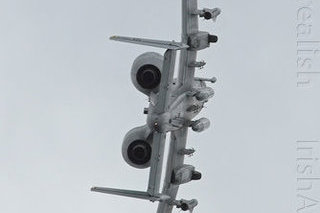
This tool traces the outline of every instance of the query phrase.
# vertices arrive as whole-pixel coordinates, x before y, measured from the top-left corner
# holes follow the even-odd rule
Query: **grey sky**
[[[114,34],[178,41],[180,37],[180,0],[163,0],[115,1],[89,0],[0,0],[0,213],[50,213],[155,212],[157,205],[149,202],[93,193],[88,190],[93,185],[145,190],[148,170],[137,170],[126,165],[121,156],[121,146],[123,137],[128,130],[145,122],[143,107],[147,106],[147,98],[136,90],[130,81],[130,66],[135,57],[146,51],[160,51],[153,48],[117,43],[106,39]],[[297,199],[296,178],[297,140],[320,140],[319,126],[320,116],[319,110],[320,74],[312,75],[309,88],[297,88],[297,31],[297,11],[302,1],[279,0],[260,1],[221,1],[199,0],[200,7],[221,7],[222,13],[216,23],[200,21],[201,28],[218,35],[220,40],[214,47],[205,50],[198,55],[207,62],[207,66],[198,72],[198,76],[215,76],[219,79],[215,86],[216,95],[201,115],[212,119],[213,127],[201,134],[190,132],[188,144],[198,150],[193,157],[186,160],[203,173],[203,180],[182,186],[178,197],[188,199],[197,198],[200,203],[194,212],[212,212],[216,213],[253,212],[265,213],[274,212],[289,213],[296,212]],[[312,2],[312,39],[320,41],[320,1]],[[316,182],[312,197],[320,199],[320,182]],[[320,54],[314,57],[313,70],[320,70]],[[307,212],[315,212],[320,209],[319,204]]]

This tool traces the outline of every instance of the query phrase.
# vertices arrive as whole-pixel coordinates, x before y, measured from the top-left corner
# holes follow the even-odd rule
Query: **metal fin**
[[[116,36],[111,36],[110,39],[111,40],[123,42],[132,43],[140,45],[150,46],[162,48],[166,49],[177,50],[185,49],[189,48],[189,46],[185,44],[179,42],[171,41],[154,40],[150,39],[136,38],[132,37]]]
[[[137,191],[120,189],[109,188],[99,187],[93,187],[92,186],[91,191],[103,193],[108,194],[121,196],[139,199],[149,200],[154,202],[155,201],[162,201],[169,200],[170,198],[169,196],[161,194],[158,194],[154,196],[151,196],[149,193],[141,191]]]

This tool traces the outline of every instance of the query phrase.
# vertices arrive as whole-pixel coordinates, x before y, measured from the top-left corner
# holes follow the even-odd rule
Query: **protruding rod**
[[[205,66],[206,64],[206,62],[202,61],[199,62],[195,61],[188,64],[190,65],[187,66],[192,67],[196,67],[201,68]]]
[[[196,77],[195,80],[201,81],[205,81],[209,82],[214,83],[218,80],[217,79],[216,77],[208,78],[202,78]]]
[[[221,13],[221,9],[217,8],[212,9],[206,8],[202,9],[204,10],[195,10],[193,13],[193,14],[198,15],[201,17],[202,17],[207,20],[213,19],[211,20],[216,21],[216,19]]]
[[[195,153],[195,149],[191,148],[192,149],[187,149],[185,148],[180,150],[179,149],[178,154],[182,155],[186,155],[190,156],[194,154]]]

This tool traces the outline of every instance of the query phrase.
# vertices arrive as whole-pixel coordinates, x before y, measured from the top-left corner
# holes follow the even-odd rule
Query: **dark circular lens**
[[[143,81],[149,82],[151,82],[155,81],[156,77],[154,72],[151,70],[145,70],[143,73],[143,77],[142,75]]]
[[[187,204],[186,203],[182,203],[181,205],[181,209],[184,211],[185,211],[189,210],[189,208]]]
[[[204,18],[207,19],[207,20],[212,18],[212,14],[209,12],[205,12],[204,14]]]
[[[150,144],[145,141],[141,140],[136,140],[129,145],[127,152],[129,158],[132,162],[136,164],[141,165],[145,164],[149,162],[151,158],[151,148]]]
[[[190,179],[195,180],[200,180],[202,176],[203,175],[199,172],[195,171],[192,173],[192,178]]]
[[[143,146],[136,146],[135,148],[134,146],[133,153],[136,158],[141,159],[145,158],[147,153],[146,153],[147,151],[145,147]]]
[[[160,83],[161,77],[161,73],[159,69],[156,66],[152,65],[144,65],[138,70],[136,78],[137,78],[137,81],[142,88],[147,89],[153,89],[157,87]]]

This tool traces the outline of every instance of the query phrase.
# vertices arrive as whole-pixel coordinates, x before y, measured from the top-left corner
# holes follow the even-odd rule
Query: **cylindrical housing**
[[[122,155],[125,161],[131,166],[141,169],[147,168],[150,166],[150,162],[152,151],[152,145],[151,136],[149,128],[145,125],[146,126],[137,127],[129,131],[124,138],[124,140],[122,146]]]
[[[214,96],[214,90],[210,87],[207,87],[203,88],[199,89],[199,90],[196,94],[195,96],[198,101],[203,101],[207,100],[212,97]]]
[[[193,131],[197,132],[201,132],[209,128],[210,126],[210,120],[206,118],[202,118],[198,120],[193,122],[191,125]]]
[[[139,56],[134,60],[131,70],[131,79],[134,85],[138,90],[147,95],[148,95],[152,92],[156,93],[158,92],[161,79],[161,74],[163,63],[163,57],[161,54],[153,52],[147,52]]]

